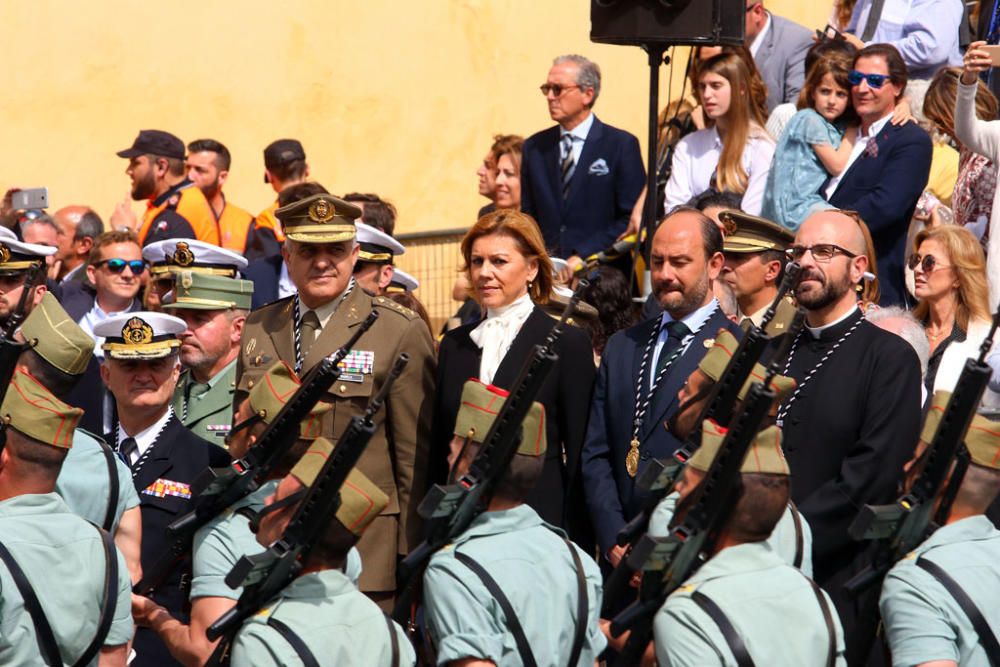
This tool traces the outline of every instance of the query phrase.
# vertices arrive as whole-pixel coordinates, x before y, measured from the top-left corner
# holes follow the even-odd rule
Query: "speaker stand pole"
[[[659,105],[658,98],[660,65],[669,62],[669,56],[664,56],[667,47],[662,44],[647,44],[642,47],[647,53],[650,71],[649,90],[648,145],[646,195],[642,226],[645,230],[645,239],[642,245],[646,266],[644,279],[643,294],[648,296],[651,291],[650,258],[653,235],[656,229],[660,213],[660,204],[657,187],[657,150]]]

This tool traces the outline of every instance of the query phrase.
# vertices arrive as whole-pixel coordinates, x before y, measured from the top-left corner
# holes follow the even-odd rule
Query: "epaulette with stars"
[[[391,299],[381,296],[373,298],[372,302],[374,306],[385,308],[396,312],[410,320],[415,319],[419,317],[414,311],[402,305]]]

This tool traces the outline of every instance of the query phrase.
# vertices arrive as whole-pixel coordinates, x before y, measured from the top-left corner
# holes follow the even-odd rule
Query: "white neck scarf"
[[[482,351],[479,375],[479,380],[491,385],[494,376],[520,329],[531,313],[534,307],[529,294],[525,294],[507,306],[488,310],[486,319],[470,332],[470,338]]]

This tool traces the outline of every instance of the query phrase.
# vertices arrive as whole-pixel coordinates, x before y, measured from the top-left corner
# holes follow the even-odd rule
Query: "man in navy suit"
[[[904,265],[907,254],[906,237],[915,206],[927,183],[931,164],[932,144],[928,134],[914,122],[894,126],[890,121],[896,105],[902,99],[907,83],[907,68],[895,47],[885,44],[874,44],[863,49],[856,55],[850,76],[853,105],[861,120],[861,126],[846,169],[826,186],[823,193],[833,206],[858,212],[869,228],[873,239],[881,290],[881,305],[904,305],[908,300],[904,282]]]
[[[535,134],[524,142],[521,170],[522,210],[535,218],[542,232],[550,254],[567,259],[571,269],[581,263],[581,259],[612,245],[625,229],[633,207],[643,187],[645,177],[638,140],[631,134],[603,123],[591,112],[601,86],[599,67],[582,56],[569,55],[556,58],[541,89],[547,100],[550,116],[558,125]]]
[[[722,327],[741,337],[742,331],[723,314],[712,292],[712,282],[718,278],[724,264],[723,238],[714,221],[695,209],[680,207],[665,218],[654,235],[651,256],[652,291],[664,309],[664,313],[612,336],[604,350],[593,395],[589,423],[583,449],[582,470],[588,506],[601,550],[612,566],[617,564],[624,550],[614,544],[618,530],[640,510],[642,500],[635,488],[635,480],[649,460],[668,457],[682,445],[664,426],[678,408],[678,393]]]

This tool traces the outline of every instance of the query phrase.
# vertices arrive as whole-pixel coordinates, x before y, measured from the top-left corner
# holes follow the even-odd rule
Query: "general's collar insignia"
[[[153,328],[140,318],[134,317],[127,321],[122,330],[122,336],[125,341],[130,344],[137,345],[147,344],[153,341]]]

